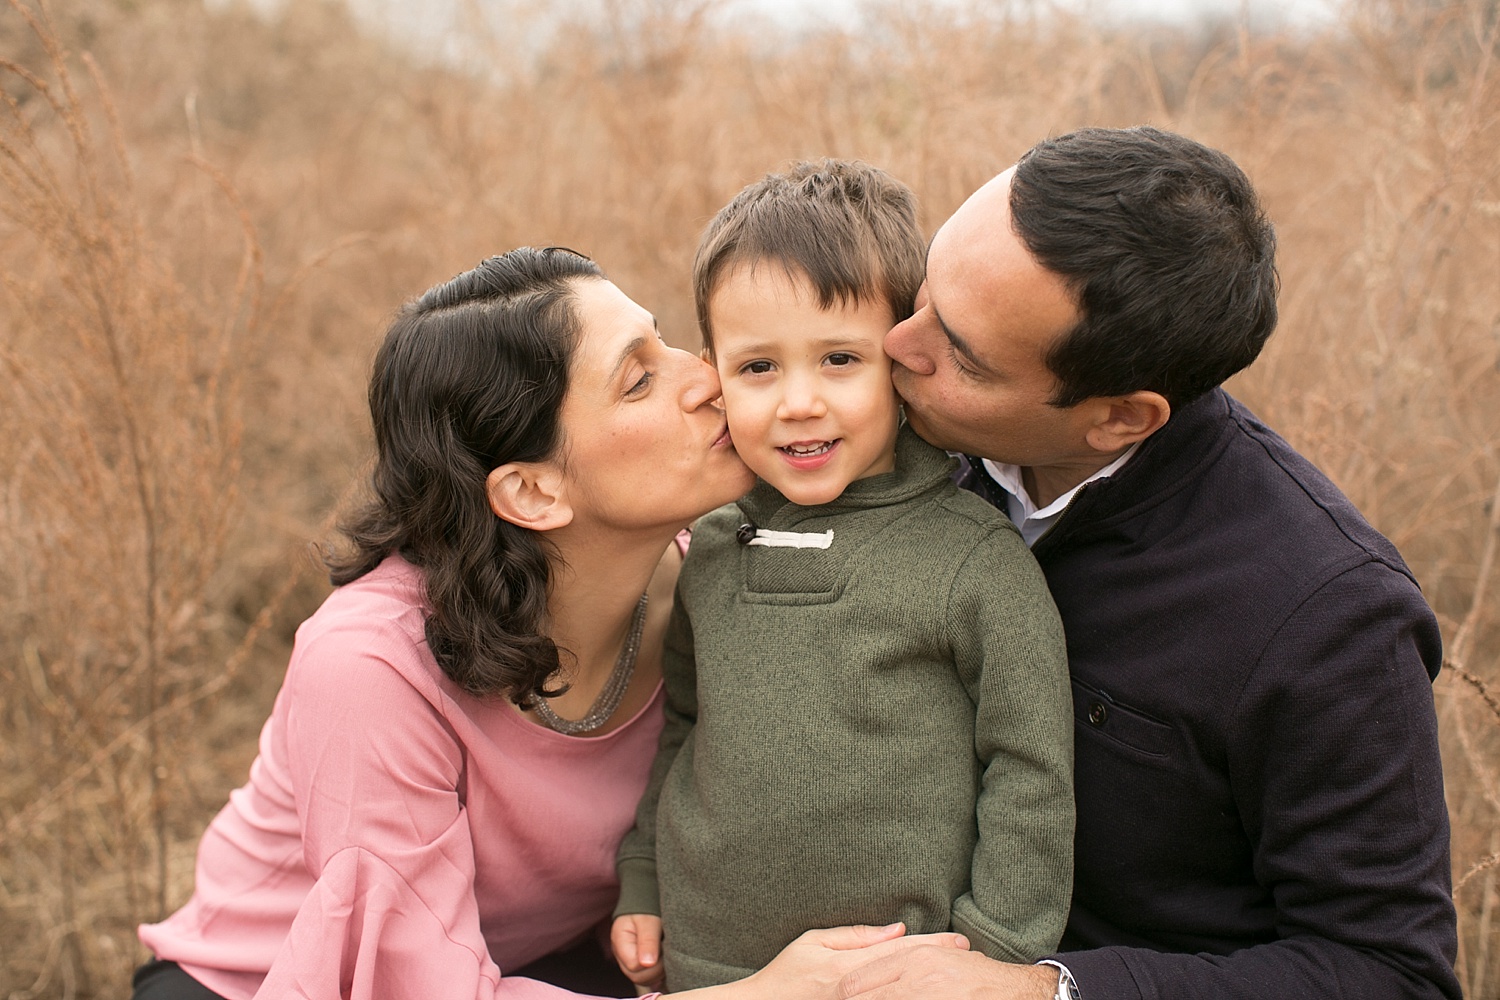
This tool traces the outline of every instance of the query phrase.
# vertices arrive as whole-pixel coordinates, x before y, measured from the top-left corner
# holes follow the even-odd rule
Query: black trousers
[[[224,1000],[219,995],[205,987],[182,970],[175,962],[152,960],[137,969],[132,979],[133,1000]]]
[[[579,993],[597,996],[634,997],[634,987],[620,971],[612,958],[604,953],[595,939],[591,936],[571,948],[551,954],[505,975],[539,980]],[[133,1000],[225,1000],[221,996],[206,988],[181,969],[175,962],[154,960],[140,967],[133,976]]]

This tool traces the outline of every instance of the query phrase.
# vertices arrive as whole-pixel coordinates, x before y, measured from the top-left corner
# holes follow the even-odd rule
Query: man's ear
[[[538,531],[545,531],[566,526],[573,518],[573,512],[565,497],[561,472],[552,462],[517,462],[504,464],[492,470],[487,477],[486,490],[491,509],[499,517],[520,527]]]
[[[1113,397],[1096,401],[1103,406],[1099,419],[1087,431],[1088,444],[1097,451],[1108,453],[1119,452],[1148,437],[1165,425],[1171,415],[1171,406],[1163,396],[1156,392],[1140,390],[1121,397]]]

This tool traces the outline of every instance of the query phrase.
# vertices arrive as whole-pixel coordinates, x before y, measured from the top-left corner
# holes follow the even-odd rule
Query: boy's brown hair
[[[714,349],[709,301],[723,275],[739,264],[776,263],[793,275],[803,274],[816,292],[820,309],[860,302],[887,301],[896,323],[912,315],[914,297],[925,276],[925,242],[916,222],[915,199],[909,188],[886,172],[859,161],[826,159],[798,162],[745,188],[713,218],[701,237],[693,268],[695,305],[705,350]]]

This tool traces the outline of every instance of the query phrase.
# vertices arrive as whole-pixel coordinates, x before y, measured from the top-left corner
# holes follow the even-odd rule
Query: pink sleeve
[[[316,880],[256,997],[319,1000],[384,1000],[392,997],[554,999],[576,995],[529,979],[504,977],[487,952],[473,892],[475,866],[467,814],[459,795],[465,756],[456,734],[433,703],[437,688],[425,695],[375,651],[387,646],[394,658],[417,654],[394,628],[389,636],[324,635],[310,642],[288,675],[287,758],[302,831],[305,864]]]

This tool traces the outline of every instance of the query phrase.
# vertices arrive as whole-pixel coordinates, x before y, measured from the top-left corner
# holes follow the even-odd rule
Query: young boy
[[[812,927],[902,921],[912,933],[954,929],[991,957],[1028,962],[1056,947],[1067,915],[1072,873],[1072,703],[1061,628],[1041,572],[1008,519],[949,481],[954,462],[902,426],[882,340],[894,323],[910,315],[923,274],[924,249],[909,190],[880,170],[850,161],[803,163],[746,188],[709,223],[694,263],[695,296],[706,354],[717,367],[734,447],[761,479],[748,496],[701,519],[682,570],[666,651],[667,724],[637,823],[619,851],[621,896],[611,937],[622,968],[636,983],[684,990],[731,981],[756,971],[797,935]]]

